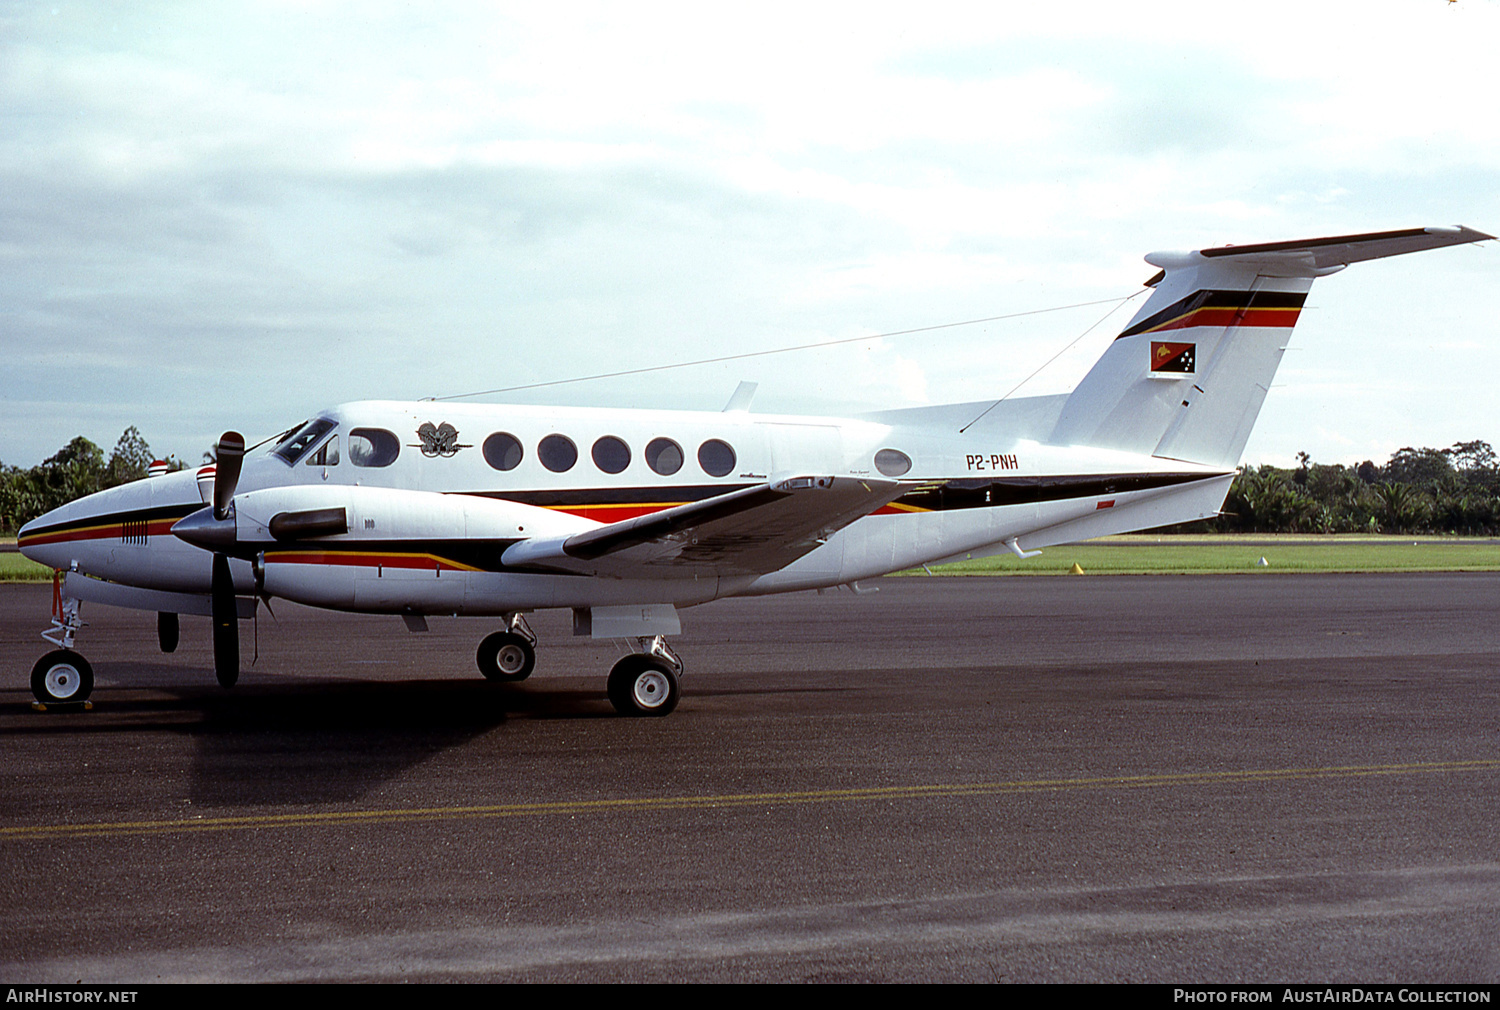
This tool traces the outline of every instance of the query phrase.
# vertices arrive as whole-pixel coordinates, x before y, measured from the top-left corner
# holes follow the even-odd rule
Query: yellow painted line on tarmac
[[[1122,776],[909,785],[820,790],[580,800],[488,805],[465,805],[133,821],[44,824],[0,828],[0,842],[212,831],[248,830],[494,818],[653,812],[686,809],[705,809],[822,803],[909,800],[1066,791],[1225,785],[1246,782],[1266,782],[1494,771],[1500,770],[1500,758],[1467,761],[1262,769],[1213,772],[1189,772]]]

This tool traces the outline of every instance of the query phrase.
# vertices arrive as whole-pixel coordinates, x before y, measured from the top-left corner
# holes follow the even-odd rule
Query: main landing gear
[[[608,677],[607,694],[613,706],[621,715],[644,716],[665,716],[674,710],[680,698],[679,678],[683,669],[682,661],[666,643],[662,635],[635,639],[638,649],[615,664]],[[537,637],[518,612],[506,616],[506,630],[493,633],[482,640],[476,654],[477,666],[486,679],[499,682],[517,683],[529,677],[535,666]]]
[[[666,643],[662,635],[650,639],[642,638],[636,640],[642,651],[628,655],[615,664],[609,675],[607,690],[610,701],[619,714],[641,716],[665,716],[674,710],[680,698],[678,679],[683,667],[680,659]]]
[[[489,635],[480,644],[476,657],[478,668],[487,679],[502,682],[520,682],[529,677],[535,666],[537,637],[519,612],[507,615],[507,630]]]

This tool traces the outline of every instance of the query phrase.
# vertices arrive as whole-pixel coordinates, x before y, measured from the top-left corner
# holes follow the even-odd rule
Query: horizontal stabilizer
[[[529,540],[508,547],[502,559],[506,568],[527,568],[621,577],[670,577],[754,575],[776,571],[821,545],[833,532],[899,498],[905,488],[897,481],[825,476],[795,476],[775,479],[760,485],[574,534]]]
[[[1352,263],[1490,239],[1494,236],[1461,226],[1421,228],[1236,246],[1232,245],[1201,250],[1198,255],[1211,259],[1235,258],[1242,260],[1254,259],[1266,263],[1284,260],[1304,261],[1318,272],[1329,272]],[[1166,262],[1157,263],[1153,256],[1165,258],[1174,254],[1151,254],[1146,261],[1165,268]]]

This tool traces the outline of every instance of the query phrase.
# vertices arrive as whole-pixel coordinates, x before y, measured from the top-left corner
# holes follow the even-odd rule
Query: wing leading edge
[[[624,578],[759,575],[777,571],[820,546],[831,534],[899,497],[906,489],[900,482],[846,477],[800,475],[774,479],[764,484],[570,535],[528,540],[509,547],[501,559],[506,567]]]

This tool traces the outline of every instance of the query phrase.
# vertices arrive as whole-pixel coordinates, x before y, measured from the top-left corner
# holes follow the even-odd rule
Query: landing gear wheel
[[[520,635],[508,632],[497,632],[485,637],[477,650],[476,661],[479,669],[487,679],[504,682],[519,682],[525,680],[533,671],[536,657],[533,645]]]
[[[80,704],[86,701],[92,691],[94,679],[90,664],[80,655],[70,650],[60,649],[45,654],[32,668],[31,685],[35,699],[44,704]]]
[[[610,672],[607,690],[610,701],[620,714],[642,716],[664,716],[675,710],[680,694],[676,676],[666,664],[652,657],[641,654],[632,654],[620,660]]]

